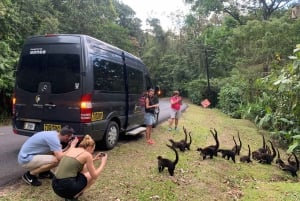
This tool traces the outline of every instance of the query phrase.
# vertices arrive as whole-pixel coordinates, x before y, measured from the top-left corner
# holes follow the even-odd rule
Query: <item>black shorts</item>
[[[55,177],[53,178],[52,183],[52,187],[55,193],[61,197],[71,199],[85,188],[87,184],[87,180],[85,176],[81,173],[80,172],[77,176],[77,177],[66,178],[62,179],[58,179]]]

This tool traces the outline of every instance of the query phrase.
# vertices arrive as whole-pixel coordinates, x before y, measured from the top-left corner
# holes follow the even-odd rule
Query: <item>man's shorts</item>
[[[153,125],[155,123],[155,119],[154,114],[150,113],[145,113],[144,116],[144,121],[145,125],[150,126],[148,125]]]
[[[53,155],[35,155],[30,162],[21,165],[22,167],[30,171],[40,167],[43,165],[45,165],[55,162],[55,160],[57,160],[55,156]]]
[[[171,107],[170,118],[175,119],[173,118],[178,119],[179,119],[181,115],[181,111],[180,110],[176,110],[172,108]]]

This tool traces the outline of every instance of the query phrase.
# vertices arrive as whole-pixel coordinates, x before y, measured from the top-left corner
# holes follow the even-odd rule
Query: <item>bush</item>
[[[186,85],[185,87],[188,93],[188,98],[195,104],[200,105],[201,101],[205,100],[203,99],[208,99],[211,103],[210,107],[214,107],[217,105],[218,101],[218,88],[216,87],[212,87],[211,85],[210,90],[209,90],[206,84],[206,80],[194,80]]]
[[[240,104],[242,104],[242,98],[241,100],[242,94],[240,88],[228,85],[222,87],[219,94],[219,102],[218,107],[226,114],[234,118],[241,118],[240,108]]]

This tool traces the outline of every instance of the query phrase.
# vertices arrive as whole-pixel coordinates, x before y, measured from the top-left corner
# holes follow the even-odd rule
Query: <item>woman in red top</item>
[[[181,114],[180,108],[182,104],[182,99],[179,95],[179,91],[175,91],[174,90],[173,95],[170,99],[171,106],[171,110],[169,122],[169,131],[172,131],[172,127],[174,120],[175,122],[175,130],[177,130],[178,124],[178,120]]]

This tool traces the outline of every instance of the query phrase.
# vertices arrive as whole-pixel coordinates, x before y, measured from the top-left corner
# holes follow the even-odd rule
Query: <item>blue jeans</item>
[[[155,123],[155,119],[154,114],[150,113],[145,113],[144,116],[144,121],[145,125],[150,126],[148,125],[153,125]]]

